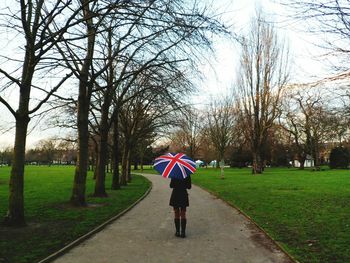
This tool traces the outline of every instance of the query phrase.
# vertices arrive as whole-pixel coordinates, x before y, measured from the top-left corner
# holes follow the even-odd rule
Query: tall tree
[[[233,136],[235,121],[235,114],[233,104],[230,99],[226,98],[223,100],[212,103],[210,108],[207,114],[207,131],[210,139],[211,139],[213,147],[216,149],[217,157],[217,166],[219,162],[224,163],[224,159],[225,153],[228,147],[232,142],[234,137]],[[223,172],[221,176],[223,179]]]
[[[6,13],[2,14],[3,26],[13,34],[18,34],[16,38],[22,37],[17,48],[21,52],[22,58],[15,58],[12,53],[1,57],[1,65],[9,65],[0,67],[0,73],[6,84],[4,88],[14,88],[18,93],[18,105],[11,105],[10,101],[6,99],[4,93],[0,96],[0,101],[9,111],[14,117],[16,122],[15,133],[14,151],[10,181],[9,207],[5,220],[5,224],[18,226],[25,224],[23,191],[24,187],[24,174],[25,154],[28,125],[33,114],[38,112],[42,107],[59,88],[71,75],[70,73],[66,74],[58,74],[63,71],[59,69],[57,61],[52,55],[52,49],[56,43],[60,42],[63,36],[69,29],[73,25],[80,22],[75,18],[77,11],[70,8],[71,0],[67,0],[63,1],[59,0],[49,2],[42,0],[33,1],[31,0],[22,0],[8,8]],[[34,102],[31,98],[33,97],[33,90],[36,90],[38,100]],[[9,41],[8,45],[14,45],[15,41]],[[45,79],[41,77],[45,74]],[[55,75],[55,80],[51,77]],[[41,88],[46,86],[50,88]]]
[[[176,122],[183,107],[183,96],[191,92],[192,85],[180,71],[175,69],[169,70],[163,67],[155,69],[139,77],[139,82],[135,83],[136,88],[129,92],[128,97],[131,98],[124,103],[119,113],[120,127],[122,146],[122,169],[121,184],[124,185],[130,180],[130,173],[129,168],[132,149],[135,148],[146,139],[153,139],[156,133],[163,133],[169,126],[173,126]],[[145,86],[150,89],[144,89]]]
[[[101,1],[81,0],[79,4],[81,12],[78,13],[82,18],[83,23],[78,25],[72,33],[67,37],[63,39],[64,41],[62,45],[56,45],[64,61],[65,66],[73,73],[78,80],[78,92],[77,107],[78,151],[77,160],[71,197],[70,201],[74,206],[86,206],[86,180],[88,164],[89,132],[89,117],[91,98],[96,81],[107,69],[109,65],[108,63],[101,69],[95,70],[94,65],[96,42],[98,35],[104,32],[102,26],[112,11],[116,12],[121,8],[123,3],[106,1],[102,0]]]
[[[130,97],[125,97],[126,94],[137,96],[136,92],[128,92],[135,87],[134,82],[138,79],[140,74],[149,75],[149,71],[163,70],[176,71],[176,67],[189,67],[194,64],[195,56],[199,48],[207,48],[209,44],[206,32],[210,31],[215,33],[225,29],[217,21],[207,16],[205,9],[201,10],[197,7],[189,8],[180,6],[178,1],[153,1],[145,3],[130,2],[126,9],[122,21],[117,17],[111,17],[107,26],[113,25],[106,31],[114,33],[106,42],[110,43],[107,48],[100,50],[108,50],[109,57],[107,60],[109,65],[113,64],[103,80],[107,83],[100,89],[101,107],[101,114],[98,122],[100,142],[98,170],[94,196],[106,196],[104,183],[105,173],[105,160],[103,156],[105,152],[107,133],[111,126],[111,120],[117,120],[117,112]],[[144,89],[151,89],[155,92],[162,92],[157,90],[160,86],[152,86],[144,85]],[[136,84],[138,93],[143,92]],[[114,104],[111,100],[113,93],[115,98]],[[203,25],[211,25],[210,29]],[[118,105],[114,110],[112,105]],[[124,12],[119,8],[119,13]],[[114,134],[119,133],[115,130]]]
[[[275,30],[273,24],[269,23],[263,18],[261,14],[258,14],[251,25],[250,34],[242,39],[242,51],[236,91],[237,104],[240,107],[241,119],[244,123],[244,132],[246,139],[250,144],[253,157],[253,161],[252,174],[259,174],[263,172],[264,162],[264,152],[267,139],[268,131],[280,113],[279,107],[281,94],[288,80],[288,52],[284,44],[278,38]]]

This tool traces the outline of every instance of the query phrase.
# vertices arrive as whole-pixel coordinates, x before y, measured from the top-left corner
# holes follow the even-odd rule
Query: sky
[[[325,74],[325,69],[321,62],[314,59],[321,51],[317,50],[313,42],[317,41],[315,37],[303,32],[296,26],[283,16],[286,12],[282,6],[272,0],[247,0],[243,1],[235,0],[222,0],[218,1],[206,0],[201,1],[210,1],[215,9],[221,14],[223,20],[229,24],[233,25],[232,30],[236,33],[242,32],[248,28],[251,18],[257,7],[261,6],[269,19],[275,22],[280,35],[284,36],[289,46],[293,62],[291,74],[291,80],[294,82],[306,82],[313,79],[315,76],[319,77]],[[229,93],[234,83],[239,59],[239,45],[233,41],[225,38],[214,38],[215,59],[210,55],[210,61],[206,60],[199,66],[203,76],[203,81],[198,83],[198,92],[193,98],[194,105],[201,107],[205,107],[213,97],[221,97]],[[14,129],[4,133],[2,129],[13,126],[13,118],[1,104],[0,107],[0,139],[0,149],[13,146],[14,138]],[[47,130],[44,123],[31,123],[32,128],[27,140],[27,146],[31,147],[41,139],[47,138],[57,135],[57,130]],[[4,44],[0,42],[0,47],[2,51]],[[7,0],[1,3],[6,4]]]
[[[257,8],[261,7],[269,21],[273,21],[279,37],[283,38],[289,47],[291,56],[291,68],[290,81],[293,83],[303,83],[310,82],[323,76],[327,75],[327,66],[322,63],[318,58],[324,51],[314,45],[320,41],[318,36],[312,35],[304,31],[303,24],[297,24],[290,18],[286,17],[289,10],[272,0],[248,0],[244,1],[232,0],[215,1],[221,3],[218,7],[226,11],[223,14],[223,19],[233,24],[232,29],[235,32],[244,32],[249,28],[251,19]],[[211,62],[211,65],[207,63],[203,65],[202,70],[206,77],[200,90],[200,94],[193,100],[199,104],[208,103],[212,97],[222,96],[229,94],[234,84],[240,54],[238,43],[221,38],[216,40],[215,46],[216,54],[216,60]]]

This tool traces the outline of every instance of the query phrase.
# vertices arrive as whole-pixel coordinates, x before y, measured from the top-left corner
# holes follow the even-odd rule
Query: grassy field
[[[342,170],[328,170],[317,172],[309,170],[302,171],[296,169],[268,168],[263,175],[252,175],[250,169],[225,169],[225,179],[220,179],[220,169],[198,169],[196,174],[192,176],[193,183],[207,189],[240,209],[250,217],[294,257],[301,262],[350,262],[350,171]]]
[[[251,175],[251,169],[235,169],[229,168],[225,169],[225,179],[220,179],[220,169],[200,168],[192,177],[192,182],[208,190],[241,210],[250,217],[287,251],[296,259],[301,262],[328,262],[337,263],[350,262],[350,170],[327,170],[316,172],[309,170],[300,170],[292,168],[267,168],[263,175]],[[155,173],[151,169],[144,172]]]
[[[198,170],[196,174],[192,176],[193,183],[207,189],[240,209],[250,217],[294,257],[301,262],[350,262],[350,171],[342,170],[328,170],[317,172],[309,170],[301,171],[296,169],[278,168],[268,168],[263,175],[252,176],[249,169],[225,169],[225,179],[220,179],[220,170],[203,168]],[[53,252],[91,229],[121,211],[145,192],[149,186],[149,182],[142,177],[134,177],[133,183],[119,191],[108,191],[110,198],[88,198],[88,202],[93,205],[87,208],[76,209],[69,206],[67,202],[70,196],[74,167],[43,167],[28,166],[26,170],[25,185],[26,215],[29,227],[9,230],[0,226],[0,263],[4,257],[10,262],[34,262]],[[9,168],[0,166],[0,216],[6,213],[7,203]],[[89,174],[87,193],[92,193],[94,183]],[[156,173],[153,169],[145,171],[145,173]],[[107,179],[107,186],[110,186],[110,175]]]
[[[150,186],[150,182],[143,177],[134,175],[132,183],[118,191],[114,191],[108,190],[109,198],[96,198],[88,197],[88,202],[90,205],[86,208],[74,208],[69,205],[67,201],[70,197],[74,172],[74,167],[60,166],[27,166],[25,180],[25,212],[28,226],[24,228],[10,229],[0,226],[0,262],[35,262],[45,257],[54,252],[78,237],[88,232],[95,227],[115,215],[122,211],[144,194]],[[10,169],[7,167],[0,167],[0,217],[6,214],[8,199],[8,182]],[[87,183],[87,195],[93,193],[94,182],[92,179],[92,174],[89,173]],[[106,186],[109,190],[111,182],[111,176],[107,176]]]

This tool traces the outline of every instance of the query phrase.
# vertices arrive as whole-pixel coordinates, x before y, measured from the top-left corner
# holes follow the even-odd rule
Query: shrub
[[[349,165],[350,161],[350,154],[348,149],[343,147],[337,147],[333,148],[330,154],[330,161],[329,165],[331,169],[341,168],[342,169],[347,169]]]

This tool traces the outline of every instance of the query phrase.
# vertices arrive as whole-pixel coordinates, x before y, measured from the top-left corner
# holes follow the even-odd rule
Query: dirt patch
[[[106,204],[102,203],[88,203],[87,206],[87,208],[94,208],[106,206]]]
[[[250,222],[246,224],[247,226],[250,230],[252,234],[251,233],[250,239],[255,243],[267,249],[273,253],[278,254],[281,250],[275,242],[268,236],[263,232],[254,224]],[[295,262],[293,260],[286,257],[283,257],[283,261],[280,262],[283,263],[291,263]]]
[[[68,220],[63,221],[47,222],[41,222],[37,221],[27,222],[27,225],[23,227],[10,227],[0,226],[0,241],[2,244],[3,251],[0,251],[0,263],[7,262],[22,262],[20,258],[26,258],[26,262],[37,262],[39,259],[44,257],[63,246],[64,238],[61,237],[68,235],[64,232],[71,227],[73,223]]]
[[[83,207],[79,207],[75,206],[68,202],[64,202],[66,203],[62,203],[51,206],[53,208],[61,210],[79,210],[90,209],[107,206],[109,204],[101,203],[89,203],[85,206]]]
[[[255,243],[257,243],[262,246],[269,250],[269,251],[274,252],[278,251],[275,244],[274,245],[273,241],[269,238],[254,225],[254,224],[250,222],[246,224],[248,225],[247,226],[250,230],[252,234],[250,237]]]
[[[46,229],[42,231],[45,232],[47,227],[48,229],[49,227],[44,224],[37,222],[30,222],[25,225],[26,226],[16,227],[9,227],[2,225],[0,227],[0,236],[6,236],[6,235],[10,237],[13,235],[26,236],[31,236],[34,232],[39,231],[40,231],[44,228]]]

